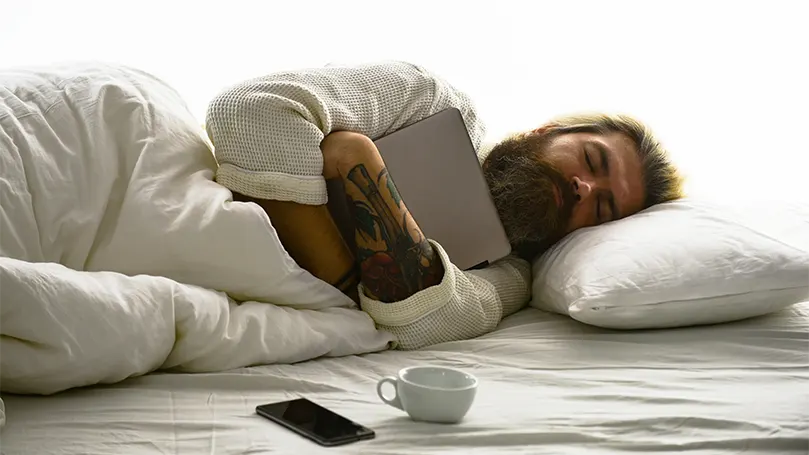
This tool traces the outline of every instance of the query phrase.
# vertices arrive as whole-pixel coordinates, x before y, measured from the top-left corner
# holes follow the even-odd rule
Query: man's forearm
[[[408,211],[400,197],[375,146],[369,141],[356,143],[349,157],[338,164],[339,174],[344,181],[348,200],[356,226],[355,237],[357,249],[356,254],[360,267],[361,280],[368,297],[385,302],[402,300],[425,288],[438,284],[443,276],[443,266],[439,258]]]

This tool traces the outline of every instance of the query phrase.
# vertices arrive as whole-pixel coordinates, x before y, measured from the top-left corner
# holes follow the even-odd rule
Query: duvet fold
[[[75,387],[119,381],[157,370],[196,372],[220,371],[249,365],[298,362],[323,356],[340,356],[385,350],[394,337],[376,329],[372,320],[341,293],[299,267],[283,249],[266,214],[255,204],[233,202],[231,192],[213,181],[216,164],[209,141],[177,92],[154,76],[135,69],[98,63],[76,63],[68,65],[0,71],[0,353],[0,391],[46,395]]]

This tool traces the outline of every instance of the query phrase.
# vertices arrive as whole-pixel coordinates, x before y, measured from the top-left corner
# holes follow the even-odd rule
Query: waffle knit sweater
[[[358,66],[334,66],[278,73],[246,81],[223,91],[209,105],[205,123],[220,165],[216,178],[219,183],[234,191],[254,198],[293,201],[303,204],[318,205],[327,203],[326,183],[322,175],[323,158],[319,146],[326,135],[339,130],[354,131],[376,139],[452,106],[460,110],[477,151],[486,132],[469,98],[443,80],[420,67],[402,61]],[[462,271],[452,264],[443,248],[436,241],[432,243],[446,270],[441,283],[423,290],[402,301],[385,303],[368,298],[360,288],[361,307],[374,319],[379,328],[395,334],[400,349],[415,349],[439,343],[477,337],[494,329],[502,318],[522,308],[530,299],[530,264],[512,255],[481,270]]]

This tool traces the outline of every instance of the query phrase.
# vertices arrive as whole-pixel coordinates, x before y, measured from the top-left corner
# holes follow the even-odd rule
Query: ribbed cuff
[[[327,203],[328,196],[325,179],[321,176],[298,176],[275,172],[263,172],[249,171],[229,163],[220,164],[216,177],[217,183],[235,192],[257,199],[285,201],[290,201],[307,205],[323,205]]]

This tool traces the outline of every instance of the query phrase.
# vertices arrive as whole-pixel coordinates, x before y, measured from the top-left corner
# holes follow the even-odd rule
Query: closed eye
[[[584,154],[586,163],[591,173],[595,173],[595,168],[590,158],[590,153],[585,150]]]
[[[609,161],[606,150],[604,147],[600,148],[601,161],[603,170],[605,174],[605,175],[609,175],[610,168],[609,167]]]

